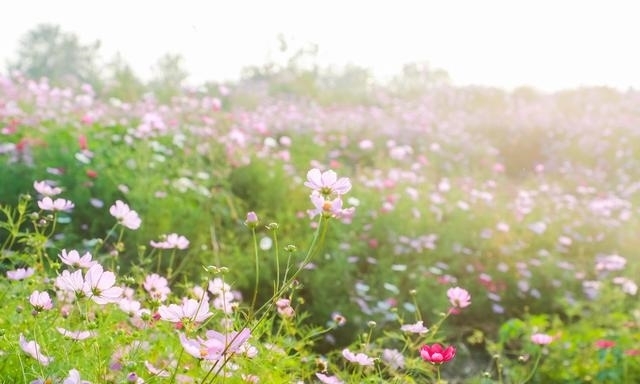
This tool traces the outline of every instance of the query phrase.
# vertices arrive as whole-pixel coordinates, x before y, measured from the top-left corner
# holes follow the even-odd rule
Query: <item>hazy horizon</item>
[[[353,64],[368,68],[379,78],[383,79],[400,72],[403,63],[426,62],[432,67],[447,71],[455,85],[474,84],[510,88],[525,85],[548,91],[585,86],[609,86],[621,89],[640,88],[639,66],[640,56],[633,51],[634,38],[640,35],[640,25],[633,20],[640,6],[631,1],[537,2],[515,2],[499,0],[480,2],[467,1],[435,2],[396,1],[387,7],[385,2],[368,2],[365,7],[352,2],[346,4],[336,1],[317,3],[288,0],[265,2],[248,1],[226,2],[211,1],[151,2],[143,1],[128,3],[121,0],[104,3],[65,0],[53,2],[42,0],[28,0],[12,5],[11,14],[0,26],[0,60],[3,70],[8,59],[15,58],[19,38],[39,23],[59,24],[64,31],[76,33],[83,43],[101,40],[101,61],[109,61],[118,51],[141,78],[148,79],[155,61],[165,53],[178,53],[184,56],[191,83],[237,79],[243,66],[262,64],[277,54],[277,35],[282,34],[294,49],[313,42],[319,46],[317,63],[323,67]]]

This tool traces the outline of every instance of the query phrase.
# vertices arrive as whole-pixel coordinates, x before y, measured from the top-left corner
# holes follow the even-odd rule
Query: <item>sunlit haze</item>
[[[624,89],[629,87],[640,88],[640,56],[636,49],[640,26],[637,20],[640,3],[632,1],[407,1],[382,2],[308,1],[115,1],[29,0],[11,3],[0,24],[0,60],[1,64],[14,57],[20,36],[39,23],[58,23],[64,31],[77,33],[85,44],[100,39],[102,60],[110,60],[117,51],[133,66],[139,76],[149,79],[152,66],[161,55],[168,52],[183,54],[192,84],[207,80],[224,80],[237,78],[243,66],[263,63],[278,52],[277,35],[282,33],[293,48],[310,43],[319,44],[318,64],[340,66],[350,63],[370,68],[377,77],[385,79],[399,72],[403,63],[420,61],[447,71],[455,84],[479,84],[511,88],[521,85],[531,85],[546,91],[585,85],[606,85]]]

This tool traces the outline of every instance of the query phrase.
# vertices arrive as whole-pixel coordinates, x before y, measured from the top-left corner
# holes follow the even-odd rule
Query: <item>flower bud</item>
[[[256,213],[252,211],[248,212],[246,217],[245,224],[248,227],[252,229],[256,228],[259,222],[259,221],[258,217]]]

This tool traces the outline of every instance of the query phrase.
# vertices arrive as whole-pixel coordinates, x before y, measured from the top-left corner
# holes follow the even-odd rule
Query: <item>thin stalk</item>
[[[273,237],[275,250],[276,274],[276,284],[275,291],[277,292],[279,291],[280,277],[280,273],[279,252],[279,247],[278,242],[277,229],[273,229]]]
[[[521,384],[525,384],[532,379],[536,371],[538,366],[541,359],[542,354],[543,353],[539,352],[537,358],[533,367],[531,371],[528,376],[524,379]]]
[[[275,293],[274,297],[278,297],[284,293],[288,288],[290,284],[302,271],[311,258],[315,253],[319,238],[323,239],[327,229],[326,218],[321,216],[318,223],[318,226],[303,262],[287,281],[285,279],[283,286]],[[270,312],[267,310],[275,305],[273,300],[269,300],[254,312],[252,304],[250,311],[251,311],[246,324],[252,319],[254,314],[262,312],[262,314],[250,329],[252,334],[257,328],[267,317]],[[203,378],[200,382],[205,383],[209,376],[213,373],[213,376],[209,382],[212,383],[219,374],[230,359],[233,354],[227,355],[226,351],[236,338],[234,337],[221,354],[226,357],[214,373],[215,366],[212,367]],[[255,234],[255,230],[252,231],[254,242],[254,250],[257,256],[257,240]]]
[[[259,284],[259,256],[257,238],[255,229],[252,225],[251,229],[253,242],[254,253],[255,269],[255,282],[253,296],[250,309],[249,315],[249,319],[253,319],[254,310],[255,304],[256,306],[258,288]]]

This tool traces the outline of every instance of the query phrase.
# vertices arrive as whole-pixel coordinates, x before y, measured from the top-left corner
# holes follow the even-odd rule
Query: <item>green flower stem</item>
[[[176,253],[176,249],[174,248],[171,253],[168,266],[167,273],[167,278],[170,282],[172,277],[173,271],[173,265]]]
[[[528,376],[524,379],[521,384],[525,384],[531,380],[536,371],[538,366],[541,359],[542,354],[543,353],[539,352],[533,367],[531,371]]]
[[[123,226],[121,226],[120,231],[117,242],[116,243],[116,249],[119,254],[120,251],[120,246],[123,236],[125,227]],[[116,259],[117,258],[113,257],[111,259],[111,269],[113,272],[116,268]]]
[[[184,348],[180,348],[180,351],[178,357],[176,361],[176,366],[172,373],[170,378],[169,383],[174,383],[175,381],[175,379],[179,369],[180,369],[180,362],[184,353]],[[204,379],[201,381],[204,382]]]
[[[99,241],[94,248],[92,254],[95,255],[99,252],[99,250],[103,247],[106,242],[107,239],[110,235],[116,228],[119,224],[120,223],[116,223],[106,234],[104,238]]]
[[[447,312],[437,323],[430,328],[430,336],[433,338],[439,330],[442,325],[446,319],[450,316],[450,312]]]
[[[324,239],[327,231],[328,224],[326,223],[327,219],[321,216],[318,222],[318,226],[308,250],[303,261],[296,271],[285,281],[278,291],[274,293],[274,298],[279,297],[288,289],[290,285],[303,270],[322,243],[317,240]],[[257,312],[262,314],[250,328],[252,334],[258,327],[268,316],[271,312],[270,310],[275,304],[274,300],[269,300],[254,312],[252,304],[250,309],[250,313],[245,324],[246,327]],[[233,342],[235,338],[230,341],[225,349],[222,353],[225,358],[223,362],[218,368],[215,373],[213,371],[216,366],[212,367],[202,379],[201,382],[205,384],[212,373],[214,374],[208,382],[212,384],[218,375],[232,356],[232,354],[227,356],[226,350]],[[255,230],[252,231],[254,242],[254,250],[257,260],[257,240],[255,234]]]
[[[251,226],[251,230],[253,242],[254,253],[255,269],[255,282],[253,296],[251,304],[249,311],[249,319],[252,319],[254,314],[254,308],[256,304],[257,299],[257,295],[259,283],[259,255],[258,248],[257,237],[255,229],[255,226]]]
[[[280,287],[280,271],[279,252],[279,248],[278,241],[277,230],[275,227],[273,230],[273,238],[275,250],[276,273],[275,288],[275,292],[278,292]]]

